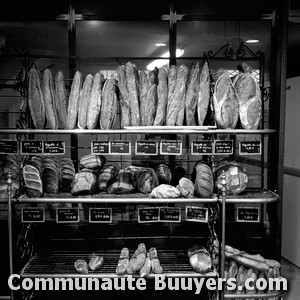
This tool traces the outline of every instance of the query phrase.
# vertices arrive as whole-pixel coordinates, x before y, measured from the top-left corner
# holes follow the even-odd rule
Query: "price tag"
[[[23,223],[32,222],[40,223],[45,222],[45,211],[43,207],[41,208],[34,208],[28,207],[30,208],[22,208],[22,214],[21,219]]]
[[[159,221],[162,222],[181,222],[181,212],[180,208],[161,207],[160,207],[159,210]]]
[[[92,223],[111,223],[112,221],[112,209],[110,208],[90,208],[89,211],[89,222]]]
[[[130,155],[131,153],[131,142],[129,141],[111,141],[110,144],[110,154],[115,154]]]
[[[107,141],[92,141],[91,144],[91,154],[108,154],[110,153],[109,148],[110,150],[110,143]]]
[[[56,222],[59,223],[75,223],[79,222],[79,209],[77,208],[57,208],[56,211]]]
[[[253,222],[257,223],[260,222],[260,209],[256,207],[238,207],[237,210],[237,222]]]
[[[208,223],[208,209],[203,207],[200,207],[186,206],[186,214],[185,212],[186,218],[185,216],[186,221],[200,222],[204,223]]]
[[[194,155],[209,155],[213,153],[213,148],[212,141],[200,140],[202,141],[193,141],[191,145],[191,154]]]
[[[225,141],[221,140],[217,140],[215,141],[214,154],[219,155],[228,155],[233,154],[233,140],[229,140]]]
[[[139,223],[154,222],[158,222],[159,216],[159,208],[139,208],[138,211],[138,221]]]
[[[182,142],[180,141],[161,141],[160,146],[160,154],[165,155],[181,155],[182,153]]]
[[[158,153],[158,144],[157,142],[149,141],[136,141],[135,146],[135,154],[138,155],[157,155]]]
[[[18,154],[18,143],[17,141],[9,140],[0,140],[0,154]]]
[[[65,153],[65,142],[61,141],[44,141],[44,154],[47,155],[64,155]]]
[[[261,141],[244,141],[239,143],[239,154],[242,155],[260,155],[261,153]]]
[[[41,141],[33,141],[29,140],[31,141],[21,141],[21,154],[42,154],[44,153],[43,146],[43,142]]]

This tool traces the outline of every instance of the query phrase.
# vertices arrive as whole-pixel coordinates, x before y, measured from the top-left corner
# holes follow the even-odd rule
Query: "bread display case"
[[[10,171],[7,180],[10,240],[10,272],[20,274],[21,281],[27,278],[127,278],[130,274],[135,278],[146,278],[150,291],[154,290],[153,283],[156,274],[162,274],[167,278],[240,278],[242,274],[256,278],[281,278],[280,267],[274,246],[276,242],[276,210],[280,197],[273,185],[268,184],[273,175],[267,161],[278,128],[270,128],[267,120],[270,102],[269,87],[265,86],[265,57],[262,51],[254,52],[239,38],[234,38],[214,51],[205,51],[202,56],[183,56],[177,59],[172,52],[172,39],[177,31],[169,31],[171,57],[168,66],[146,70],[146,63],[159,57],[116,57],[117,62],[109,63],[113,58],[91,56],[92,65],[87,57],[76,57],[76,47],[71,46],[76,38],[69,27],[69,57],[51,55],[42,57],[52,62],[64,60],[68,69],[51,71],[51,67],[40,68],[36,61],[38,55],[25,52],[21,54],[23,65],[17,81],[23,101],[15,127],[0,128],[1,141],[8,150],[10,142],[16,142],[17,154],[4,150],[3,155],[16,156],[20,167],[18,178],[13,178]],[[267,289],[262,294],[231,293],[225,287],[223,291],[200,291],[203,299],[281,299],[282,291],[272,292]],[[12,291],[12,298],[42,297],[38,291]],[[84,21],[78,31],[84,39],[83,29],[94,21]],[[99,259],[97,268],[91,267],[94,258]],[[122,274],[117,271],[119,266],[126,268]],[[131,267],[142,259],[140,266]],[[19,189],[13,187],[17,179]]]

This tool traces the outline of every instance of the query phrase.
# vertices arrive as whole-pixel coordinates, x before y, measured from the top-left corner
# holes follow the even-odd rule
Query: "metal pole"
[[[7,188],[8,198],[8,226],[9,246],[9,259],[10,275],[14,274],[13,269],[13,243],[12,224],[12,209],[11,200],[12,186],[11,171],[8,171],[8,178],[7,182],[8,186]],[[13,292],[12,290],[10,291],[11,295],[11,300],[15,299],[14,298]]]
[[[221,249],[221,272],[220,276],[222,279],[225,278],[225,249],[226,241],[225,243],[226,233],[226,225],[225,227],[226,221],[226,187],[227,183],[226,180],[225,171],[222,171],[221,177],[221,181],[220,182],[222,186],[221,190],[222,198],[222,230]],[[222,291],[220,291],[220,300],[224,300],[224,292],[225,284],[223,283]]]

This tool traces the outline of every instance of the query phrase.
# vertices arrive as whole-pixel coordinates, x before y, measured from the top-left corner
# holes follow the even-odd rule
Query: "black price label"
[[[41,141],[33,141],[29,140],[31,141],[21,141],[21,154],[42,154],[44,153],[43,148],[43,142]]]
[[[208,223],[208,209],[203,207],[200,207],[186,206],[186,221],[192,221],[197,222]]]
[[[242,155],[260,155],[261,153],[261,141],[244,141],[239,143],[239,154]]]
[[[24,223],[31,222],[35,222],[40,223],[45,222],[45,211],[43,207],[41,208],[33,208],[29,207],[31,208],[22,208],[22,222]]]
[[[160,144],[160,154],[165,155],[181,155],[182,153],[182,142],[180,141],[162,141]]]
[[[79,209],[77,208],[57,208],[56,211],[56,222],[59,223],[75,223],[79,222]]]
[[[61,141],[44,141],[44,154],[47,155],[64,155],[65,153],[65,142]]]
[[[115,154],[130,155],[131,153],[131,145],[130,141],[111,141],[110,144],[110,154]]]
[[[89,211],[89,222],[92,223],[111,223],[112,221],[112,209],[110,208],[90,208]]]
[[[164,207],[160,207],[159,210],[159,221],[162,222],[181,222],[181,212],[180,208],[174,208]]]
[[[253,207],[238,207],[237,210],[237,222],[253,222],[258,223],[260,220],[260,212],[259,208]]]
[[[18,154],[18,143],[17,141],[9,140],[0,140],[0,154]]]
[[[157,142],[149,141],[136,141],[135,146],[135,154],[138,155],[157,155],[158,153],[158,144]]]
[[[159,218],[159,208],[142,208],[138,209],[138,221],[139,223],[154,222],[158,222]]]
[[[199,141],[193,141],[191,147],[191,154],[194,155],[208,155],[213,153],[213,148],[212,141],[208,141],[203,140]]]
[[[92,141],[91,144],[91,154],[108,154],[110,153],[109,148],[110,150],[110,143],[107,141]]]
[[[214,154],[218,155],[226,155],[233,154],[233,140],[224,141],[222,140],[217,140],[219,141],[215,141]]]

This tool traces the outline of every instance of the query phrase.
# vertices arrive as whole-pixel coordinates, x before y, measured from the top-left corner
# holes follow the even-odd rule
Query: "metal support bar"
[[[170,58],[169,65],[176,65],[176,55],[177,37],[177,27],[176,12],[174,12],[174,8],[172,3],[170,6],[170,18],[169,37],[169,48]]]

